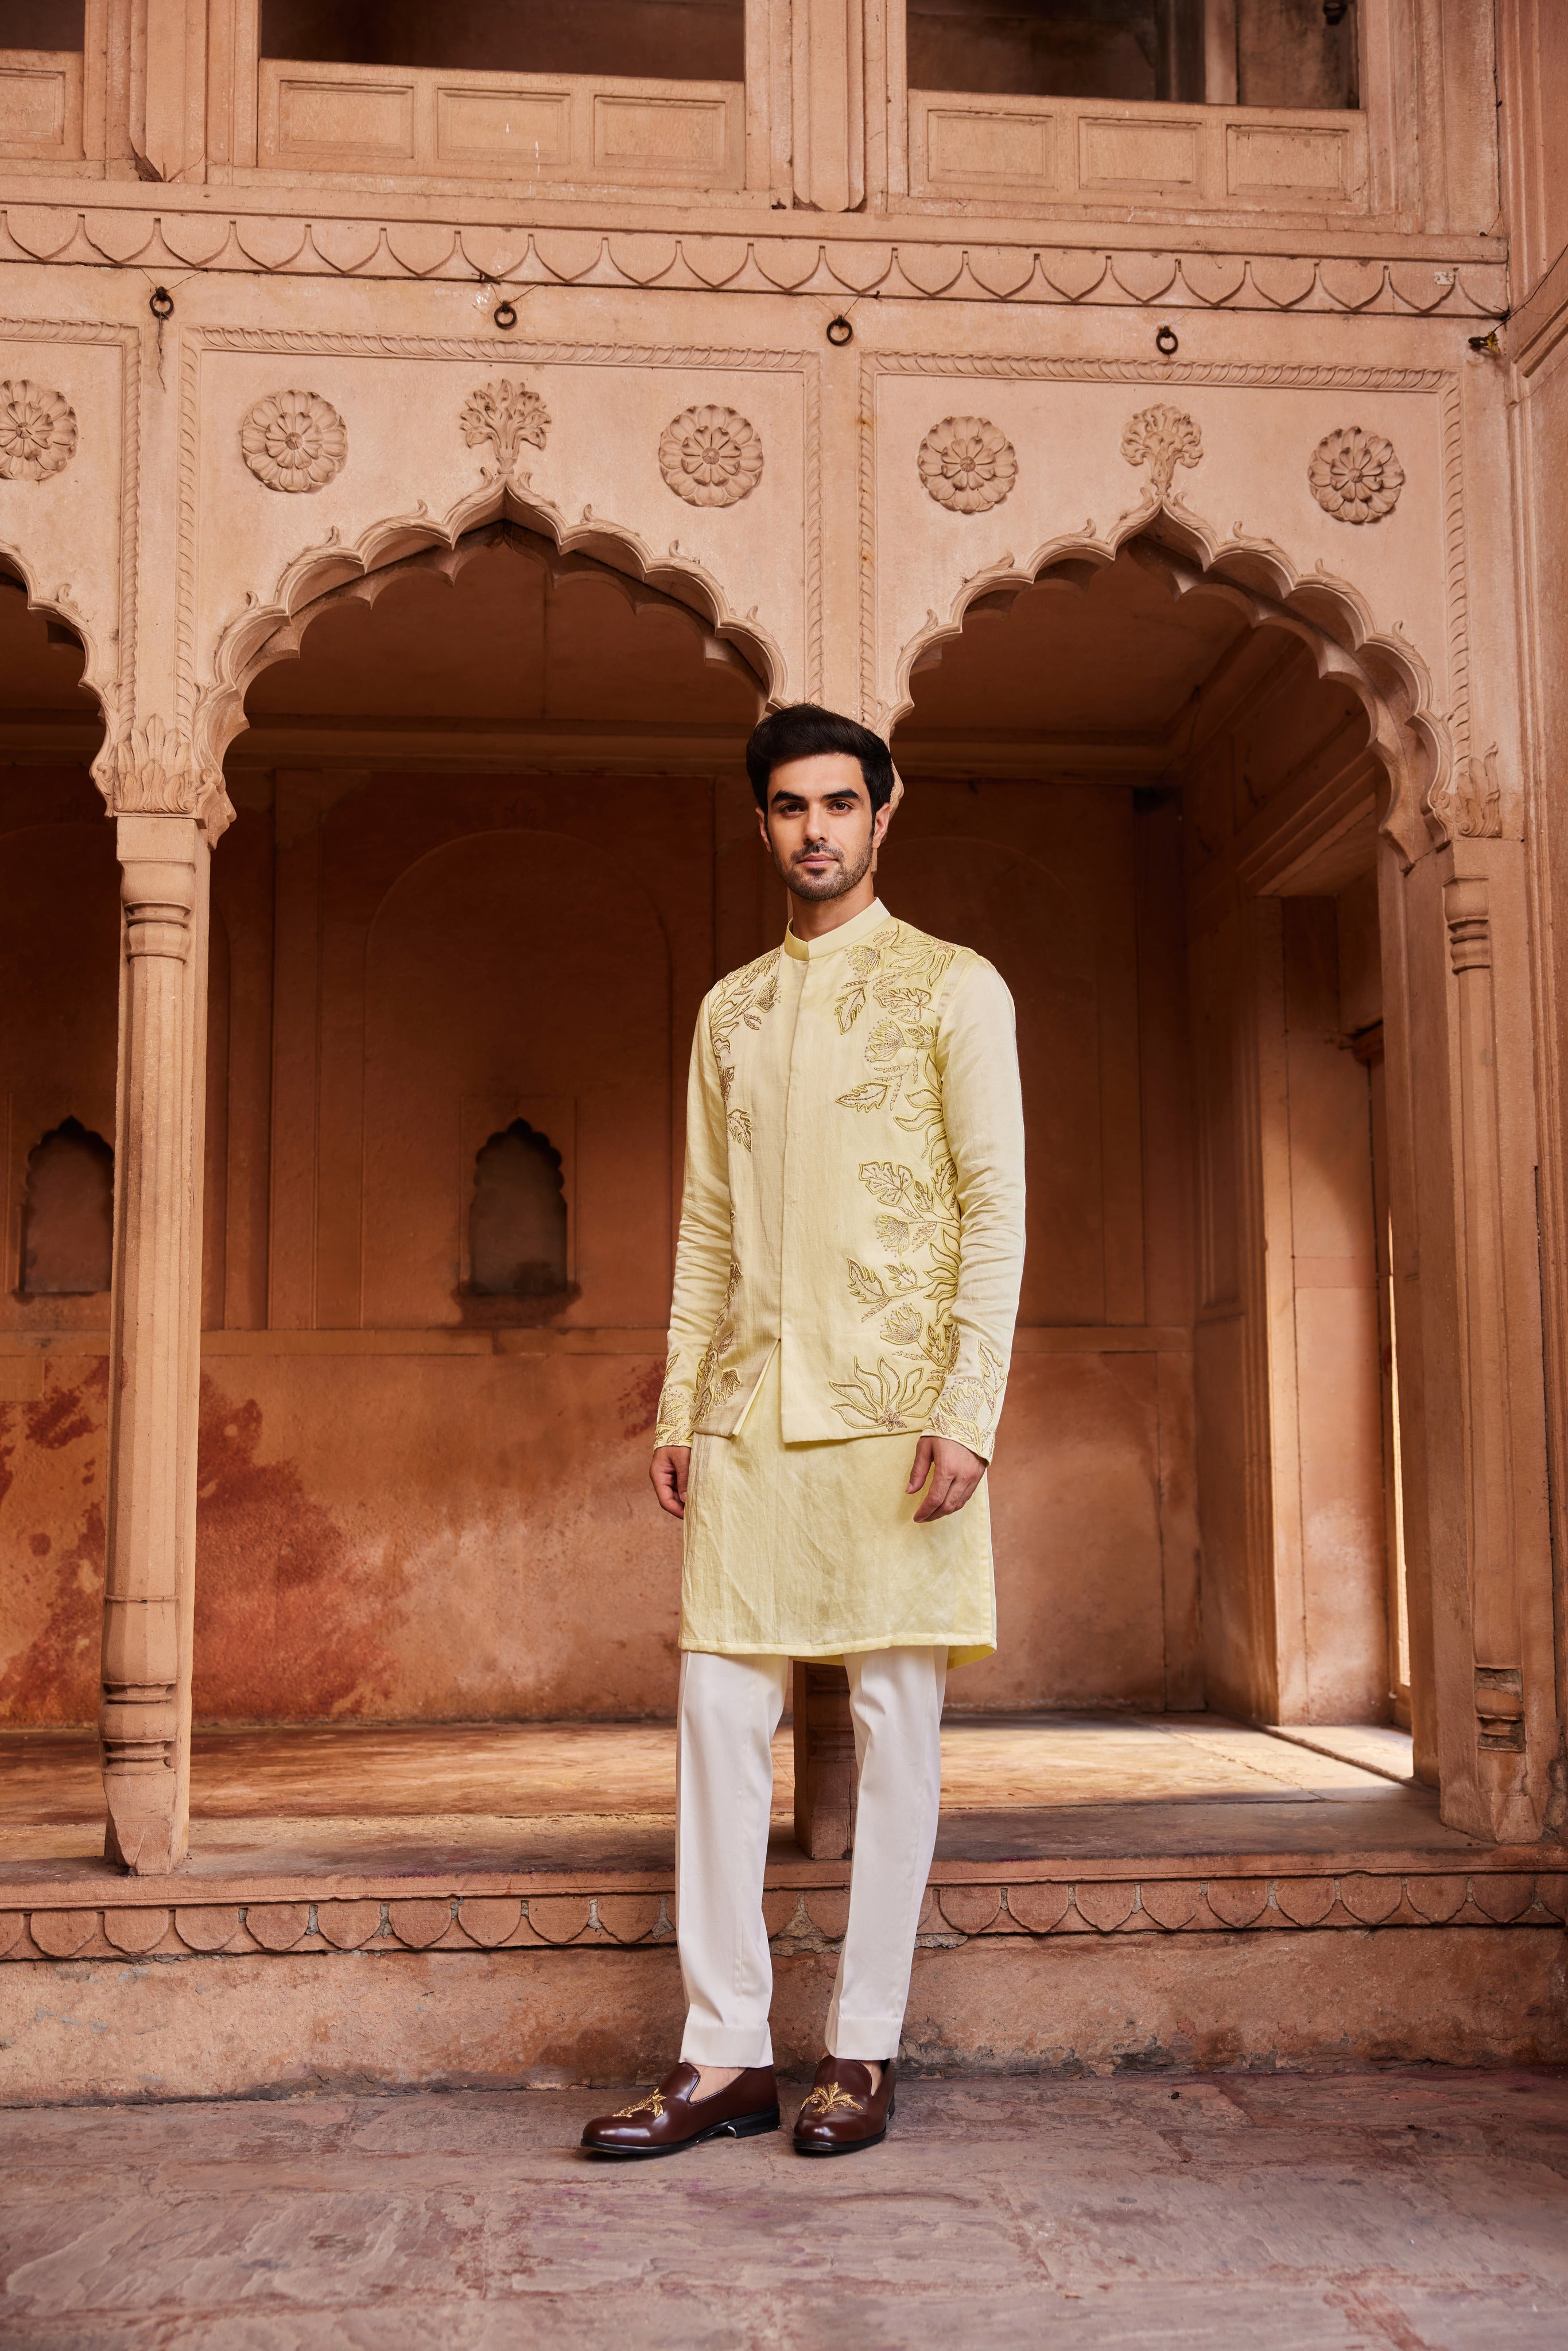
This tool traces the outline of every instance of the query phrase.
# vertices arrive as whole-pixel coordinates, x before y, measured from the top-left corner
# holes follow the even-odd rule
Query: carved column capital
[[[189,815],[200,823],[210,843],[215,843],[235,816],[220,771],[200,760],[189,738],[155,715],[131,726],[102,749],[94,764],[94,777],[112,815]]]

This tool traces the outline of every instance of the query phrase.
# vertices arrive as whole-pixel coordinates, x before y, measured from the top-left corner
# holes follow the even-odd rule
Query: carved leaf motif
[[[1190,416],[1165,402],[1137,413],[1127,423],[1122,442],[1122,455],[1130,465],[1148,465],[1152,490],[1161,501],[1170,496],[1176,465],[1195,468],[1204,456],[1200,429]]]
[[[1500,788],[1497,773],[1498,746],[1491,745],[1479,761],[1471,758],[1464,762],[1441,791],[1431,794],[1427,810],[1443,841],[1463,838],[1498,838],[1501,834]]]
[[[658,459],[664,480],[672,492],[688,503],[700,507],[727,507],[748,496],[762,476],[764,459],[761,440],[749,421],[728,407],[707,404],[682,412],[667,425],[659,444]]]
[[[928,431],[918,450],[917,466],[922,482],[934,501],[957,513],[984,512],[1000,504],[1010,493],[1018,475],[1017,453],[1004,433],[989,420],[973,416],[946,417]]]
[[[193,813],[202,820],[210,839],[215,840],[234,816],[220,771],[202,766],[188,740],[155,714],[121,735],[94,762],[94,775],[113,813]]]
[[[256,403],[241,423],[240,441],[242,455],[249,470],[266,486],[277,492],[298,494],[318,492],[339,474],[347,457],[347,432],[342,418],[330,403],[315,392],[288,390],[269,395]]]
[[[24,379],[0,381],[0,478],[39,482],[63,470],[76,451],[78,434],[76,415],[62,395]]]
[[[1379,521],[1395,509],[1406,478],[1391,441],[1352,426],[1327,434],[1314,451],[1308,468],[1309,484],[1319,505],[1335,518],[1354,526]]]
[[[541,398],[518,379],[507,378],[490,382],[471,393],[460,413],[460,423],[464,440],[471,448],[489,440],[503,472],[517,473],[525,444],[542,450],[552,420]]]

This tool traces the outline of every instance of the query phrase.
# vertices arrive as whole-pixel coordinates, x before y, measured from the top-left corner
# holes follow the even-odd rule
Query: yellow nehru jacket
[[[948,1644],[954,1664],[995,1646],[986,1489],[955,1517],[917,1527],[903,1489],[920,1433],[953,1437],[989,1460],[1006,1381],[1024,1252],[1024,1143],[1013,1009],[1005,983],[984,958],[893,918],[880,903],[821,939],[795,938],[726,978],[704,999],[690,1064],[685,1177],[666,1370],[655,1442],[694,1446],[683,1585],[682,1647],[818,1656],[887,1646]]]

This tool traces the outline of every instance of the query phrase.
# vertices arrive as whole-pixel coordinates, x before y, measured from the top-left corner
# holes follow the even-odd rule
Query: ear
[[[767,812],[765,807],[758,806],[756,810],[759,834],[765,844],[769,844]]]
[[[874,814],[873,840],[873,847],[879,847],[885,837],[894,814],[904,795],[904,786],[894,768],[893,789],[888,801]]]

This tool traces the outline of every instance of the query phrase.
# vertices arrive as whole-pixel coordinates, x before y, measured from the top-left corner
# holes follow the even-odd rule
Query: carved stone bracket
[[[102,748],[92,769],[111,814],[189,815],[196,818],[210,842],[215,842],[235,818],[221,771],[200,761],[189,739],[155,715],[131,728]]]

